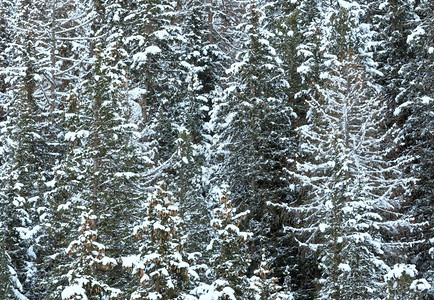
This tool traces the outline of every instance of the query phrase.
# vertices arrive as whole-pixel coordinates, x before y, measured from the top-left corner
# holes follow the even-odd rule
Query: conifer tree
[[[179,70],[177,63],[179,56],[177,45],[181,39],[180,28],[176,22],[176,3],[164,0],[143,1],[137,0],[128,4],[128,8],[123,18],[123,26],[125,34],[124,44],[129,54],[127,64],[130,68],[131,75],[134,80],[131,85],[132,88],[140,88],[142,92],[140,103],[142,109],[145,126],[150,126],[154,135],[146,138],[150,140],[155,139],[158,143],[158,160],[164,161],[170,158],[174,148],[174,144],[177,134],[171,120],[174,114],[172,110],[175,106],[176,101],[175,95],[177,95],[180,87]]]
[[[10,259],[7,253],[6,249],[6,243],[4,237],[1,242],[0,251],[0,287],[3,296],[9,299],[15,299],[14,288],[13,280],[15,274],[11,273],[10,263]],[[6,236],[5,232],[2,232],[2,236]]]
[[[305,219],[310,228],[305,229],[309,234],[307,245],[314,249],[319,246],[320,266],[323,272],[320,283],[324,288],[319,296],[325,299],[340,299],[345,296],[350,296],[355,299],[363,298],[368,292],[372,299],[380,297],[379,284],[387,267],[380,257],[383,252],[378,246],[382,241],[378,231],[374,230],[386,216],[378,214],[382,210],[389,211],[395,207],[389,199],[393,190],[405,187],[405,182],[400,182],[399,177],[391,179],[384,176],[387,169],[397,167],[377,165],[377,161],[384,161],[384,156],[378,148],[379,143],[384,143],[384,137],[380,135],[376,138],[375,132],[381,124],[381,117],[375,114],[382,111],[377,106],[380,100],[373,98],[361,100],[358,95],[363,87],[360,67],[347,61],[341,63],[337,73],[327,72],[327,77],[323,80],[330,80],[332,90],[328,89],[320,91],[317,99],[309,101],[311,108],[310,119],[313,124],[300,127],[300,136],[310,142],[301,145],[306,161],[297,165],[300,175],[296,176],[308,190],[305,192],[310,199],[305,207],[298,207],[311,215]],[[345,74],[346,80],[338,81],[337,74]],[[365,89],[367,97],[375,97],[375,93],[370,95]],[[371,115],[366,115],[369,110]]]
[[[360,299],[367,297],[374,299],[381,298],[384,294],[382,287],[382,276],[389,268],[384,260],[383,249],[390,251],[383,242],[390,237],[392,228],[409,226],[408,220],[396,212],[403,201],[404,192],[414,180],[402,176],[403,166],[410,161],[412,157],[403,157],[397,161],[390,158],[393,136],[391,131],[384,128],[385,106],[368,72],[369,66],[362,55],[355,53],[353,49],[362,47],[364,39],[363,31],[359,31],[357,21],[358,5],[353,3],[353,7],[323,6],[325,21],[323,25],[325,38],[321,44],[325,51],[320,76],[322,83],[316,83],[309,100],[308,125],[299,127],[300,140],[307,141],[300,145],[301,154],[296,162],[298,172],[289,172],[300,182],[307,199],[306,204],[292,210],[307,213],[305,220],[308,224],[302,231],[307,235],[300,244],[319,252],[319,264],[322,271],[322,278],[318,281],[322,288],[318,296],[322,299],[341,299],[345,297]]]
[[[4,157],[2,171],[2,188],[6,209],[12,217],[5,221],[8,231],[6,238],[7,247],[11,261],[11,266],[17,277],[17,285],[21,284],[23,288],[18,288],[22,294],[30,298],[39,296],[35,283],[38,277],[37,270],[37,264],[41,258],[40,254],[44,246],[39,243],[42,232],[40,224],[46,206],[42,196],[46,188],[44,182],[48,179],[47,156],[45,151],[48,147],[44,139],[44,121],[41,97],[39,67],[35,46],[37,39],[34,34],[28,34],[32,29],[36,30],[31,21],[35,14],[35,7],[25,1],[18,1],[14,7],[4,6],[10,10],[10,25],[15,31],[10,40],[7,60],[11,65],[5,73],[8,85],[1,99],[7,118],[2,134],[4,138],[2,144]]]
[[[204,19],[207,14],[205,5],[199,1],[193,1],[182,6],[178,12],[182,33],[186,43],[179,45],[180,59],[177,67],[180,71],[181,88],[176,96],[177,100],[172,110],[173,114],[171,119],[178,134],[173,151],[172,164],[168,170],[168,180],[171,189],[180,201],[182,215],[190,241],[187,246],[187,250],[191,252],[200,252],[205,247],[209,240],[209,232],[208,227],[210,218],[209,209],[209,168],[210,145],[212,141],[212,134],[209,124],[209,113],[212,108],[212,102],[220,90],[219,86],[224,69],[223,64],[228,59],[216,43],[212,43],[209,39],[209,30]]]
[[[95,229],[95,223],[98,218],[92,211],[82,213],[81,217],[82,221],[81,227],[77,240],[72,241],[66,250],[68,254],[76,256],[75,261],[68,271],[67,275],[68,279],[68,285],[62,290],[61,297],[64,300],[77,299],[100,299],[103,297],[110,299],[119,299],[121,292],[119,289],[112,288],[105,283],[98,280],[96,274],[99,268],[106,270],[111,269],[117,264],[116,260],[105,255],[105,246],[97,242],[98,237],[98,233]]]
[[[0,76],[0,92],[1,98],[5,97],[5,94],[9,86],[10,85],[6,82],[7,78],[7,73],[6,71],[8,67],[11,67],[11,58],[8,54],[9,51],[8,46],[11,42],[13,31],[11,28],[10,20],[13,14],[13,3],[7,0],[2,0],[0,3],[0,45],[1,43],[0,50],[0,69],[1,67]],[[4,103],[4,99],[0,99],[0,103]]]
[[[424,279],[418,279],[414,280],[418,273],[414,265],[400,264],[395,264],[391,269],[384,277],[387,284],[387,294],[386,299],[397,299],[395,300],[404,299],[423,299],[423,295],[426,291],[430,289],[430,284]]]
[[[95,69],[88,87],[89,91],[89,96],[85,114],[87,119],[85,123],[89,131],[84,157],[85,179],[83,195],[86,205],[93,210],[98,217],[96,228],[99,232],[100,242],[106,245],[107,254],[112,257],[119,257],[127,253],[132,249],[133,245],[124,239],[128,234],[128,224],[132,224],[134,215],[130,213],[136,211],[142,191],[140,180],[141,174],[144,170],[146,160],[142,155],[140,150],[135,143],[134,134],[136,126],[126,122],[118,97],[116,83],[113,84],[109,77],[110,73],[103,63],[102,57],[97,54]],[[108,279],[119,285],[123,283],[116,278],[115,272],[113,277],[108,276]],[[122,272],[120,266],[116,272]]]
[[[219,299],[248,299],[249,295],[248,273],[248,269],[250,262],[250,256],[247,251],[247,241],[251,238],[252,234],[248,232],[244,232],[240,230],[240,222],[246,218],[248,211],[236,213],[237,209],[232,206],[232,202],[226,193],[227,187],[222,190],[214,190],[214,195],[220,199],[220,202],[214,210],[214,217],[210,223],[214,230],[213,238],[207,248],[210,259],[208,275],[212,280],[210,285],[203,285],[198,287],[192,294],[205,297],[213,295]]]
[[[433,264],[428,250],[433,247],[427,241],[434,236],[430,217],[433,213],[432,204],[434,200],[433,195],[433,138],[432,134],[434,124],[432,118],[433,110],[432,105],[434,96],[433,92],[432,69],[434,65],[433,55],[434,51],[430,39],[433,35],[433,4],[428,1],[421,1],[419,5],[414,5],[411,30],[406,34],[406,46],[411,54],[407,62],[401,69],[406,71],[398,73],[402,79],[400,83],[400,92],[396,99],[398,107],[394,110],[393,115],[397,123],[401,128],[399,139],[401,155],[411,155],[416,158],[409,173],[418,179],[411,196],[412,202],[406,207],[404,212],[415,219],[415,223],[424,224],[408,234],[403,234],[402,240],[412,244],[410,263],[417,262],[418,269],[431,283],[434,277],[432,270]],[[412,239],[408,239],[407,235],[412,235]],[[434,291],[430,290],[433,296]]]
[[[251,294],[251,298],[257,300],[275,299],[278,300],[289,300],[293,299],[293,295],[288,291],[281,291],[282,287],[278,283],[279,279],[273,276],[274,271],[270,267],[267,263],[266,259],[265,250],[262,255],[260,263],[258,268],[254,271],[254,275],[250,278],[249,278]]]
[[[398,138],[399,151],[398,155],[405,156],[410,155],[414,157],[413,165],[406,170],[407,176],[412,176],[418,179],[417,183],[411,190],[410,202],[401,208],[402,213],[413,219],[415,224],[414,228],[401,232],[399,239],[406,247],[401,253],[409,253],[407,263],[417,262],[417,267],[426,278],[432,278],[432,265],[429,252],[431,246],[425,242],[433,235],[427,216],[432,215],[432,164],[432,134],[432,116],[432,89],[431,70],[433,65],[432,52],[432,16],[433,7],[431,1],[377,1],[369,6],[371,15],[375,28],[378,33],[376,37],[377,47],[374,57],[379,63],[380,70],[382,74],[377,80],[383,87],[389,108],[387,114],[390,126],[396,125],[401,129]]]
[[[187,291],[191,275],[197,277],[196,273],[190,269],[190,265],[185,260],[184,246],[183,223],[179,215],[179,203],[175,200],[171,194],[158,187],[153,193],[150,193],[148,198],[144,204],[144,215],[146,216],[140,224],[134,227],[134,234],[140,241],[139,254],[132,256],[122,258],[123,263],[123,267],[129,269],[138,279],[136,285],[132,287],[130,299],[174,299],[182,298]]]
[[[23,287],[22,293],[30,298],[36,296],[33,278],[36,271],[37,254],[41,247],[38,243],[38,237],[41,233],[41,228],[39,222],[42,212],[39,208],[43,206],[41,202],[44,187],[43,183],[45,179],[42,170],[41,154],[43,142],[39,134],[40,130],[33,117],[39,115],[31,96],[26,99],[27,93],[23,91],[21,97],[17,97],[12,103],[13,107],[9,113],[4,134],[9,137],[3,147],[6,158],[2,167],[2,193],[5,212],[9,214],[8,218],[3,220],[7,229],[6,240],[8,254],[12,260],[12,267]],[[29,87],[24,86],[23,90]]]
[[[277,207],[272,205],[286,202],[291,196],[290,185],[285,174],[287,157],[290,157],[294,146],[294,140],[292,136],[292,119],[295,118],[287,92],[290,85],[285,75],[281,60],[273,45],[272,38],[274,34],[268,30],[264,9],[252,2],[248,7],[246,30],[249,39],[247,43],[245,52],[241,53],[242,61],[234,64],[228,72],[231,73],[230,87],[226,89],[224,97],[215,106],[214,114],[216,137],[216,156],[221,165],[219,174],[230,186],[231,196],[235,205],[252,211],[249,228],[257,235],[256,239],[266,239],[267,235],[271,234],[281,229],[278,219]],[[270,208],[264,211],[264,205]]]
[[[71,291],[78,283],[88,296],[95,294],[95,285],[101,295],[113,294],[112,298],[121,293],[118,289],[131,280],[116,261],[123,255],[129,254],[135,246],[128,238],[128,224],[133,222],[142,190],[139,180],[144,169],[145,162],[134,137],[136,125],[125,122],[125,112],[120,105],[121,96],[117,92],[119,88],[116,81],[111,80],[110,66],[105,64],[102,53],[97,46],[95,65],[91,78],[85,86],[85,96],[80,98],[81,110],[74,102],[76,97],[71,97],[71,107],[67,115],[70,131],[65,134],[65,138],[69,143],[67,152],[60,170],[60,179],[53,198],[58,205],[58,217],[53,220],[73,227],[80,226],[79,236],[70,235],[60,242],[61,249],[65,247],[65,241],[70,241],[69,249],[74,248],[72,261],[63,261],[68,267],[70,274],[77,274],[77,279],[68,278],[68,286],[62,290]],[[93,262],[89,269],[80,258],[86,254],[89,262]],[[87,286],[80,283],[82,276],[86,278],[85,282],[95,282]],[[65,274],[60,274],[61,286],[65,286]],[[77,223],[77,217],[83,214],[81,226]],[[66,203],[58,203],[62,198],[66,198]],[[88,250],[93,245],[99,249]],[[93,250],[101,253],[96,255]]]
[[[69,284],[68,271],[72,268],[70,259],[66,249],[75,238],[78,231],[81,225],[81,215],[83,211],[84,204],[81,197],[83,180],[85,175],[83,164],[85,162],[84,155],[85,143],[89,132],[85,128],[82,121],[83,117],[82,112],[79,108],[79,100],[72,92],[69,101],[69,106],[64,115],[64,127],[67,131],[64,136],[65,140],[64,145],[65,149],[63,157],[54,169],[55,178],[53,180],[54,188],[46,194],[49,205],[48,217],[45,223],[47,234],[45,242],[51,244],[51,248],[50,255],[45,256],[43,263],[45,270],[44,278],[39,284],[40,288],[45,291],[45,297],[48,299],[59,299],[64,288]]]
[[[1,190],[0,195],[0,205],[1,209],[0,216],[0,288],[3,296],[9,299],[15,299],[19,297],[24,298],[22,294],[23,290],[20,282],[17,277],[17,274],[14,268],[11,264],[11,259],[8,253],[11,248],[7,246],[10,245],[12,240],[10,232],[12,228],[11,227],[12,223],[7,221],[13,213],[12,205],[8,200],[7,196]]]

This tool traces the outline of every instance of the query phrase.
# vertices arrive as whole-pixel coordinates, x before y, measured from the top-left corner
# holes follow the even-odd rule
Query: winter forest
[[[107,300],[122,299],[243,300],[375,299],[396,300],[434,300],[434,0],[0,0],[0,300]]]

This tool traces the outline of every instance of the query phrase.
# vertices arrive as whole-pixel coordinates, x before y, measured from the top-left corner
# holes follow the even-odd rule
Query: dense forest
[[[0,0],[0,300],[85,299],[285,300],[434,299],[434,0]]]

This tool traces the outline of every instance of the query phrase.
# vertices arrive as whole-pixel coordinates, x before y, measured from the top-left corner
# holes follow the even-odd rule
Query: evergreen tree
[[[402,77],[400,97],[396,100],[400,105],[393,111],[396,122],[401,128],[399,139],[401,155],[411,155],[415,157],[415,161],[409,173],[419,180],[412,191],[412,201],[405,207],[406,213],[415,218],[415,223],[424,225],[414,230],[410,241],[404,236],[401,240],[412,243],[410,263],[417,262],[418,268],[431,283],[434,279],[432,270],[433,266],[429,251],[432,246],[428,241],[434,236],[431,221],[433,198],[433,138],[432,134],[434,124],[432,120],[433,108],[432,109],[433,92],[432,69],[434,65],[432,44],[429,42],[433,35],[433,5],[428,1],[422,1],[418,6],[414,6],[413,11],[414,15],[411,30],[406,37],[406,46],[411,54],[407,62],[402,68],[406,72],[399,72]],[[432,296],[434,291],[430,290]]]
[[[211,186],[209,181],[210,155],[210,145],[212,141],[212,134],[209,124],[209,113],[212,107],[212,102],[220,90],[219,86],[224,69],[223,63],[228,59],[217,44],[212,43],[209,39],[209,29],[206,25],[204,18],[207,14],[205,5],[198,0],[184,5],[179,12],[179,19],[185,44],[180,45],[180,61],[178,67],[181,75],[180,79],[183,87],[176,96],[177,100],[172,110],[173,114],[170,118],[178,134],[173,151],[172,164],[168,171],[168,180],[171,189],[180,201],[182,215],[190,241],[187,245],[188,252],[201,252],[209,241],[209,190]]]
[[[251,298],[257,300],[275,299],[290,300],[294,298],[291,292],[285,291],[281,291],[282,287],[278,283],[279,279],[275,277],[272,277],[274,272],[267,263],[265,253],[263,253],[261,259],[259,266],[254,272],[254,274],[249,280],[250,282]]]
[[[15,299],[15,288],[13,283],[16,279],[13,272],[11,272],[10,262],[10,258],[7,253],[6,243],[4,237],[1,242],[0,251],[0,288],[2,292],[2,296],[6,297],[9,299]],[[2,236],[6,236],[6,235],[3,229]],[[19,292],[17,291],[18,296]]]
[[[42,194],[45,189],[44,183],[45,179],[42,170],[41,152],[43,148],[43,142],[39,134],[40,128],[34,119],[39,113],[31,97],[25,91],[31,87],[25,85],[21,95],[12,102],[12,108],[8,115],[8,120],[3,132],[8,138],[4,139],[3,150],[6,158],[2,167],[2,200],[7,218],[3,219],[7,232],[5,236],[8,254],[11,258],[11,266],[23,287],[22,293],[30,298],[36,297],[36,293],[33,278],[36,271],[36,264],[39,258],[38,253],[41,248],[39,238],[41,233],[40,218],[43,212],[41,200]]]
[[[80,236],[70,235],[60,242],[63,249],[66,241],[71,241],[69,248],[74,248],[73,254],[77,254],[72,262],[65,262],[69,267],[69,274],[78,274],[78,279],[68,279],[68,287],[62,291],[68,291],[81,282],[81,276],[87,276],[86,282],[96,282],[87,286],[81,285],[87,295],[94,295],[96,286],[100,293],[118,294],[120,288],[131,280],[116,262],[122,255],[130,254],[135,245],[128,240],[128,228],[135,218],[142,191],[140,180],[145,164],[141,151],[134,136],[136,125],[127,123],[124,117],[125,113],[119,102],[120,95],[116,93],[118,88],[110,79],[109,69],[104,62],[100,51],[96,55],[95,67],[91,78],[85,88],[87,95],[80,99],[82,108],[79,110],[73,105],[75,100],[71,98],[71,109],[68,113],[70,131],[64,136],[70,143],[60,171],[61,178],[53,199],[59,204],[56,221],[66,226],[77,227],[77,216],[85,213],[81,226],[87,230],[79,230]],[[84,251],[88,256],[88,260],[93,262],[90,270],[80,258]],[[94,245],[102,255],[94,255],[87,245]],[[64,286],[65,274],[59,274],[62,281]],[[82,242],[90,238],[92,243]],[[66,198],[66,203],[57,202]],[[87,220],[91,220],[92,226],[88,225]],[[88,230],[89,234],[82,235]]]
[[[116,260],[105,255],[105,246],[97,242],[98,237],[98,233],[95,229],[95,223],[98,218],[92,211],[82,213],[81,227],[77,240],[72,241],[66,250],[69,253],[67,254],[77,256],[67,275],[68,279],[68,285],[62,291],[61,298],[65,300],[72,299],[99,299],[106,297],[109,299],[118,299],[121,294],[121,290],[110,287],[105,283],[97,279],[97,273],[99,268],[107,270],[117,265]]]
[[[390,126],[396,125],[400,126],[399,143],[399,155],[405,156],[410,155],[415,158],[411,167],[407,169],[407,174],[418,179],[418,183],[411,189],[411,200],[400,210],[414,220],[416,227],[408,231],[402,231],[399,238],[405,247],[401,253],[409,253],[407,263],[417,262],[417,267],[426,278],[432,278],[432,265],[429,252],[431,246],[425,242],[433,236],[432,227],[429,222],[432,211],[432,163],[432,135],[432,124],[430,114],[432,114],[432,89],[431,70],[433,65],[431,44],[433,7],[430,1],[377,1],[370,6],[370,13],[377,32],[377,47],[374,58],[379,62],[380,71],[384,76],[379,77],[378,81],[384,88],[385,94],[389,108],[387,113]]]
[[[232,207],[232,202],[224,192],[226,190],[226,186],[223,190],[215,190],[214,195],[220,199],[220,202],[214,210],[214,218],[210,222],[214,230],[213,238],[207,248],[210,256],[210,269],[207,274],[212,280],[210,285],[201,285],[191,293],[205,297],[212,295],[218,299],[248,299],[249,295],[248,272],[248,267],[250,263],[250,256],[247,250],[247,242],[253,234],[241,231],[239,227],[242,220],[245,220],[246,216],[249,212],[236,213],[236,208]]]
[[[84,128],[82,120],[83,118],[82,112],[79,108],[78,99],[72,93],[69,99],[69,106],[64,115],[64,127],[67,131],[64,136],[65,140],[64,144],[65,150],[64,155],[59,163],[54,169],[55,177],[52,183],[55,187],[45,195],[49,203],[48,217],[45,224],[47,235],[45,241],[51,245],[51,253],[45,257],[43,262],[45,270],[44,278],[39,284],[40,288],[45,291],[46,299],[59,299],[63,290],[69,284],[68,271],[73,268],[66,249],[75,238],[78,230],[81,226],[81,215],[83,212],[84,203],[81,197],[83,180],[85,174],[83,165],[84,161],[84,146],[89,132]]]
[[[380,98],[375,99],[375,91],[370,92],[364,87],[363,70],[354,62],[340,62],[336,71],[324,73],[324,80],[332,84],[326,89],[318,90],[318,96],[309,101],[311,108],[310,116],[311,124],[299,127],[301,138],[309,142],[301,144],[303,157],[297,164],[299,175],[294,174],[307,189],[305,192],[309,200],[305,205],[295,209],[308,212],[309,216],[305,216],[306,227],[305,231],[309,232],[306,245],[313,249],[319,247],[320,266],[323,272],[320,282],[322,288],[320,297],[326,299],[341,299],[345,296],[360,300],[369,294],[373,300],[381,297],[381,288],[382,275],[388,268],[380,258],[383,252],[380,246],[382,241],[378,227],[388,228],[386,221],[395,208],[390,198],[392,191],[401,190],[406,186],[395,173],[398,172],[397,165],[385,166],[379,163],[385,163],[385,154],[378,146],[387,142],[382,135],[377,132],[381,125],[381,117]],[[388,178],[387,171],[391,169],[396,177]],[[366,98],[361,98],[361,89]],[[379,213],[386,210],[386,214]]]
[[[9,51],[8,46],[12,38],[11,36],[13,32],[10,27],[10,19],[13,14],[13,3],[7,0],[2,0],[0,3],[0,45],[1,43],[0,50],[0,69],[1,67],[0,76],[0,97],[3,98],[6,92],[9,86],[6,80],[7,78],[7,68],[11,66],[11,58],[8,54]],[[0,102],[0,103],[4,103],[3,99]]]
[[[229,183],[234,205],[251,210],[249,229],[255,233],[255,244],[260,244],[280,230],[282,225],[279,220],[280,209],[277,205],[287,202],[291,197],[290,185],[285,174],[287,158],[291,157],[295,144],[292,134],[292,119],[296,117],[291,107],[291,103],[287,92],[290,84],[286,79],[281,59],[273,46],[272,39],[275,35],[266,28],[267,17],[263,8],[253,2],[248,6],[247,22],[245,26],[249,39],[246,45],[246,50],[241,55],[241,62],[234,64],[228,72],[231,73],[231,82],[220,102],[215,105],[214,115],[215,129],[217,133],[215,150],[218,161],[221,165],[218,175],[224,180]]]
[[[388,286],[387,291],[387,299],[423,299],[422,294],[427,291],[431,287],[429,283],[424,279],[413,280],[418,273],[414,265],[400,264],[395,264],[391,269],[384,277],[385,280]]]
[[[184,243],[185,236],[182,235],[183,222],[179,215],[179,204],[174,200],[172,195],[160,188],[156,188],[154,192],[149,194],[148,200],[144,203],[144,213],[145,217],[142,223],[134,227],[134,234],[140,241],[139,255],[130,256],[122,258],[124,267],[130,270],[139,279],[137,285],[132,288],[131,299],[175,299],[182,298],[185,293],[190,280],[190,275],[197,277],[197,274],[191,270],[189,264],[185,262]]]
[[[301,155],[296,162],[298,172],[289,172],[298,179],[308,200],[305,205],[293,209],[294,212],[304,212],[308,214],[303,220],[307,223],[302,231],[307,235],[301,244],[318,251],[322,276],[318,283],[322,286],[318,296],[322,299],[340,299],[347,297],[354,299],[378,299],[383,296],[382,283],[382,275],[389,269],[383,258],[384,239],[390,237],[393,228],[410,226],[407,220],[396,211],[403,202],[402,195],[414,180],[403,176],[403,166],[410,161],[412,157],[404,157],[398,160],[390,160],[392,134],[384,126],[385,107],[368,72],[369,66],[363,55],[354,53],[354,49],[362,49],[364,37],[357,24],[358,4],[350,7],[336,7],[324,5],[323,10],[324,21],[323,25],[324,39],[321,43],[324,51],[320,75],[322,82],[314,85],[311,98],[307,101],[310,109],[307,115],[310,123],[299,128],[300,140],[306,141],[300,145]]]

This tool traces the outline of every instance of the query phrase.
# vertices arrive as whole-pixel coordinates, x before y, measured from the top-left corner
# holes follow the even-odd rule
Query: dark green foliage
[[[0,299],[143,299],[147,298],[186,299],[208,298],[261,300],[397,298],[432,297],[433,261],[434,153],[433,146],[433,2],[428,0],[284,1],[251,0],[247,1],[92,0],[86,1],[0,0]]]

